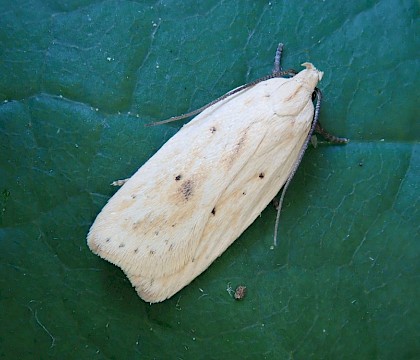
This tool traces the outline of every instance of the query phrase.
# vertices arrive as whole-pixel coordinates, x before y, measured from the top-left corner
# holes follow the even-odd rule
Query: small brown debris
[[[235,289],[234,296],[234,298],[237,300],[242,300],[245,296],[247,292],[247,290],[246,286],[240,285]]]

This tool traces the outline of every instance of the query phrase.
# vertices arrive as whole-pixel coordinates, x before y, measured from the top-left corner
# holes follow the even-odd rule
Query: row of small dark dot
[[[177,175],[175,178],[176,182],[177,181],[181,180],[182,176],[183,175]],[[259,178],[263,179],[265,176],[265,175],[263,172],[259,174]]]
[[[150,250],[150,255],[154,255],[156,251],[154,250]],[[119,246],[119,248],[121,248],[125,247],[125,244],[121,243]],[[173,248],[173,244],[171,244],[169,248],[169,250],[172,250]],[[110,242],[111,238],[108,238],[104,241],[109,242]],[[134,253],[137,253],[138,252],[138,248],[137,247],[134,251]]]

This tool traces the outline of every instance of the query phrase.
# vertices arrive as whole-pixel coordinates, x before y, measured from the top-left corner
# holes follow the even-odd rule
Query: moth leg
[[[274,74],[278,74],[283,71],[282,67],[281,66],[281,61],[282,53],[284,46],[284,44],[283,43],[279,43],[276,51],[274,63],[274,67],[272,73]]]
[[[323,128],[319,121],[318,121],[316,125],[315,130],[316,133],[321,135],[323,138],[329,142],[336,144],[345,144],[349,142],[349,139],[335,136],[331,134]]]
[[[111,185],[114,186],[123,186],[129,179],[130,178],[125,178],[127,179],[117,180],[112,182]]]
[[[269,76],[269,78],[276,77],[284,77],[289,76],[294,77],[297,73],[295,70],[291,69],[287,70],[283,70],[282,66],[281,65],[281,61],[284,45],[283,43],[279,43],[276,52],[275,56],[274,65],[271,76]]]
[[[280,202],[279,204],[279,200],[276,196],[272,201],[272,204],[276,210],[279,210]]]

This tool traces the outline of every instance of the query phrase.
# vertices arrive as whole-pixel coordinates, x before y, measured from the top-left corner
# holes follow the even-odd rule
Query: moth
[[[171,121],[201,113],[182,128],[168,141],[130,178],[116,183],[122,186],[109,201],[96,218],[87,237],[88,246],[96,254],[121,268],[125,273],[141,298],[150,303],[160,302],[174,295],[200,274],[235,241],[271,201],[283,186],[275,231],[276,235],[281,205],[287,188],[315,131],[331,142],[344,143],[348,140],[327,134],[318,121],[322,94],[316,86],[324,74],[309,63],[301,64],[306,68],[298,73],[292,70],[284,71],[280,66],[283,44],[278,45],[272,74],[235,89],[197,111],[169,119]]]

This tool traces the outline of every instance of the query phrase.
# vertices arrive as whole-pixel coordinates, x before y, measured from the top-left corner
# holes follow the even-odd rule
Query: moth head
[[[301,65],[307,68],[298,74],[299,76],[301,73],[305,84],[309,88],[307,89],[312,91],[317,85],[318,83],[322,78],[324,73],[315,68],[315,67],[312,63],[306,62]]]

